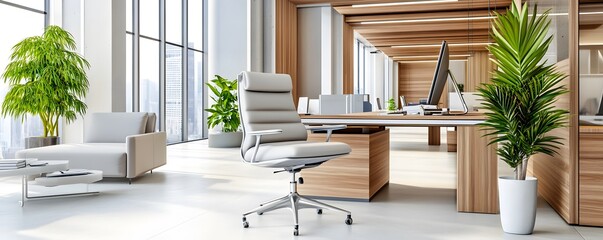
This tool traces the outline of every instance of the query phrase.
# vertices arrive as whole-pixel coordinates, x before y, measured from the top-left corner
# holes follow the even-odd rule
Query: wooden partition
[[[293,99],[298,99],[297,86],[297,70],[298,66],[297,59],[297,50],[298,46],[297,41],[297,5],[287,0],[275,0],[275,7],[276,11],[275,22],[275,67],[276,73],[282,73],[289,74],[292,79],[292,83],[293,87],[292,91]]]
[[[542,154],[534,156],[531,162],[530,173],[539,179],[539,183],[538,187],[539,193],[560,215],[566,222],[574,224],[578,223],[577,215],[578,209],[578,166],[577,161],[578,141],[577,132],[578,134],[577,107],[573,107],[577,101],[573,101],[573,95],[578,93],[573,91],[568,94],[562,96],[557,102],[556,107],[564,109],[570,109],[570,117],[569,126],[555,130],[551,134],[563,138],[558,154],[552,157],[547,155]],[[570,74],[570,60],[564,60],[557,64],[559,69],[567,74]],[[570,89],[577,88],[577,83],[572,81],[574,78],[570,76],[562,83]]]

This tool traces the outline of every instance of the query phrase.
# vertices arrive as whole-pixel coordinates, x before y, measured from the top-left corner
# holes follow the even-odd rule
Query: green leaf
[[[558,97],[569,92],[560,83],[566,76],[558,72],[554,67],[543,60],[553,39],[547,32],[551,22],[548,16],[548,11],[541,15],[537,15],[537,6],[530,15],[525,5],[521,10],[513,3],[511,7],[504,15],[496,14],[497,18],[492,23],[493,30],[491,36],[495,43],[487,47],[493,57],[492,61],[496,64],[497,68],[493,73],[492,82],[478,87],[478,94],[486,101],[483,105],[488,112],[486,121],[481,125],[483,129],[491,131],[483,135],[491,137],[490,144],[498,144],[497,152],[501,159],[514,169],[521,166],[523,161],[535,154],[544,154],[553,155],[559,147],[560,137],[551,136],[550,132],[567,124],[567,111],[553,107]]]
[[[237,80],[229,80],[215,74],[215,79],[211,80],[211,84],[207,84],[214,96],[210,96],[215,103],[208,109],[205,110],[210,113],[211,113],[208,118],[208,124],[209,128],[213,128],[217,126],[222,126],[223,132],[234,132],[239,130],[240,124],[240,119],[238,110],[237,85]]]
[[[6,95],[2,104],[1,112],[3,116],[25,119],[29,114],[39,116],[42,122],[44,130],[44,136],[57,136],[59,118],[63,117],[68,123],[74,121],[78,115],[83,116],[86,112],[87,106],[82,100],[89,90],[89,83],[85,72],[91,65],[76,52],[76,45],[71,34],[57,26],[48,26],[42,36],[29,37],[13,46],[10,61],[1,77],[9,86],[9,90]]]

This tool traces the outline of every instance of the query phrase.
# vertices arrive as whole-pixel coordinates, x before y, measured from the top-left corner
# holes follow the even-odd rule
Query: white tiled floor
[[[102,191],[101,195],[96,196],[28,201],[25,207],[19,208],[20,178],[0,178],[0,239],[263,239],[286,239],[297,238],[292,236],[292,218],[289,211],[284,210],[267,213],[261,216],[253,215],[248,218],[251,226],[247,229],[242,228],[241,213],[254,207],[261,202],[285,195],[288,191],[288,173],[272,174],[272,170],[248,166],[239,160],[237,149],[208,149],[205,141],[169,146],[168,151],[168,165],[138,179],[131,186],[122,180],[106,180],[89,186],[90,190]],[[498,215],[457,213],[455,202],[455,155],[440,151],[445,149],[445,144],[439,147],[427,146],[425,130],[420,128],[392,128],[391,183],[370,202],[330,201],[326,202],[353,211],[354,223],[351,227],[344,224],[345,215],[327,211],[321,216],[310,210],[301,211],[299,239],[424,239],[429,240],[458,239],[603,239],[603,229],[568,225],[543,201],[539,202],[535,234],[528,236],[507,235],[502,232]],[[53,188],[33,187],[32,192],[51,193],[86,190],[86,186],[76,185]]]

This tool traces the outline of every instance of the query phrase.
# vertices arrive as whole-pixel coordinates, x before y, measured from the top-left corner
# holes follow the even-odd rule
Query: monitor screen
[[[427,101],[427,105],[438,105],[441,96],[443,92],[444,87],[447,81],[449,64],[449,52],[447,42],[443,40],[441,47],[437,63],[434,74],[434,77],[431,85],[430,90]]]

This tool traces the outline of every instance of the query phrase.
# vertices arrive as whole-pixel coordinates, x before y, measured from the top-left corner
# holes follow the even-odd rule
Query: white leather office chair
[[[253,213],[262,214],[276,209],[287,208],[292,210],[294,218],[294,236],[299,234],[298,209],[309,208],[317,209],[317,214],[322,214],[322,209],[328,209],[342,212],[347,214],[345,224],[352,225],[351,212],[325,204],[298,194],[296,174],[306,168],[316,167],[327,161],[350,153],[351,149],[346,143],[328,142],[332,131],[345,128],[345,126],[322,126],[306,128],[302,123],[294,106],[291,92],[292,84],[290,76],[285,74],[275,74],[248,72],[242,72],[238,78],[239,108],[244,137],[241,147],[241,157],[244,162],[254,166],[283,169],[274,173],[286,171],[291,173],[290,193],[285,196],[262,204],[257,208],[243,214],[243,225],[246,229],[249,225],[245,216]],[[307,142],[307,129],[312,130],[327,130],[327,142]],[[301,177],[299,183],[304,183]]]

